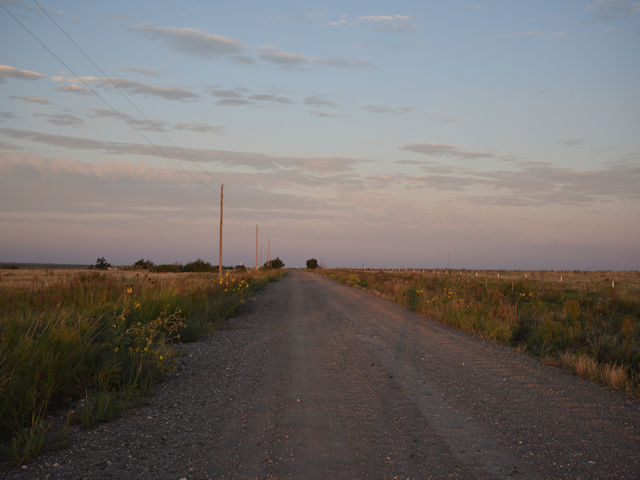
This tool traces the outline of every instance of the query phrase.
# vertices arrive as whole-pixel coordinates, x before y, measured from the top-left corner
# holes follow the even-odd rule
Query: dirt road
[[[418,479],[437,478],[534,478],[640,479],[640,403],[501,347],[482,342],[358,290],[354,290],[317,275],[292,271],[285,279],[267,288],[221,331],[202,342],[185,346],[185,356],[176,375],[160,385],[149,406],[126,413],[122,418],[91,431],[75,433],[68,449],[46,456],[22,470],[11,472],[10,478],[128,478]]]

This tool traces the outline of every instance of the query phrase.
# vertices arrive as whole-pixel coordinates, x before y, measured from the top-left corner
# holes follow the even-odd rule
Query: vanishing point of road
[[[64,478],[415,479],[485,479],[502,478],[543,479],[640,479],[640,403],[507,348],[484,342],[359,290],[347,287],[316,274],[292,270],[285,278],[262,291],[220,330],[203,341],[185,346],[178,372],[158,387],[148,406],[126,412],[122,418],[89,431],[75,433],[67,449],[43,456],[28,468],[10,473],[10,478]]]

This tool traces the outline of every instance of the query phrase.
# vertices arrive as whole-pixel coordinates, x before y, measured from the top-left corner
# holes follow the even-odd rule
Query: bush
[[[155,265],[150,268],[150,272],[161,273],[173,273],[182,272],[183,266],[179,264],[162,264],[160,265]]]
[[[184,265],[182,269],[183,272],[213,272],[214,268],[210,263],[200,259],[195,260],[197,261],[190,262]]]
[[[309,269],[315,269],[319,267],[317,259],[313,258],[306,260],[306,268]]]
[[[283,268],[285,264],[284,263],[278,256],[274,259],[266,262],[263,266],[264,269],[278,269]]]

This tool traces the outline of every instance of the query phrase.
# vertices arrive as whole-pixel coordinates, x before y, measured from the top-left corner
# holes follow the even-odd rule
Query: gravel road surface
[[[199,343],[184,345],[178,371],[158,387],[149,405],[126,412],[121,418],[88,431],[74,431],[68,449],[41,456],[36,462],[6,473],[8,478],[167,479],[449,479],[521,478],[526,479],[640,479],[640,403],[513,351],[471,337],[368,294],[311,273],[293,271],[246,304],[239,316],[228,321],[223,329]]]

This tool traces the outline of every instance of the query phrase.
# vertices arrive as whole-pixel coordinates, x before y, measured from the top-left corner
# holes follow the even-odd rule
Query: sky
[[[312,257],[325,266],[382,267],[640,270],[640,2],[631,0],[375,1],[110,1],[0,0],[0,262],[93,264],[99,256],[122,266],[143,258],[159,263],[186,262],[200,258],[218,265],[220,184],[224,184],[223,265],[256,264],[256,228],[259,224],[259,261],[278,256],[289,266],[303,266]]]

